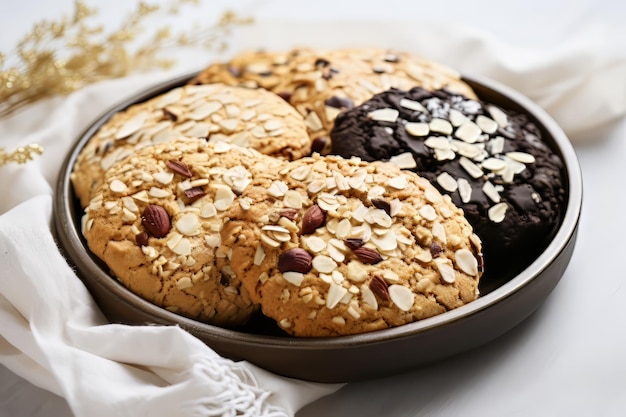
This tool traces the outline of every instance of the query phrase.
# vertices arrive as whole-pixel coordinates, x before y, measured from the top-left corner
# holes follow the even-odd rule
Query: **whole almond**
[[[369,287],[372,291],[377,296],[384,301],[389,301],[390,297],[389,293],[388,286],[385,280],[379,276],[374,276],[370,282]]]
[[[318,205],[314,205],[308,209],[303,218],[301,230],[302,234],[310,234],[314,232],[318,228],[324,225],[326,214]]]
[[[176,173],[180,175],[189,178],[193,177],[192,176],[192,174],[188,166],[182,162],[171,159],[166,162],[166,163],[169,168]]]
[[[288,272],[293,272],[308,273],[312,267],[312,256],[305,250],[301,248],[293,248],[284,252],[279,256],[278,263],[278,268],[281,273]]]
[[[374,249],[364,246],[360,246],[362,247],[357,248],[352,251],[362,263],[367,264],[375,264],[383,260],[382,256]]]
[[[148,234],[157,238],[161,238],[167,235],[171,227],[170,219],[168,213],[163,207],[156,205],[148,205],[144,211],[141,218],[143,226]]]

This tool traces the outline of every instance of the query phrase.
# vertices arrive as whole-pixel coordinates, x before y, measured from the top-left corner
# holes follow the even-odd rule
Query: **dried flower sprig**
[[[39,155],[43,153],[43,147],[35,144],[31,144],[23,147],[18,148],[12,152],[9,153],[5,152],[3,148],[0,148],[0,166],[4,165],[11,162],[21,164],[25,163],[33,158],[33,154],[39,154]]]
[[[141,1],[135,10],[125,17],[117,29],[106,35],[102,26],[90,22],[97,14],[97,9],[88,7],[82,0],[75,0],[73,16],[65,16],[57,21],[40,21],[21,40],[11,54],[0,53],[0,118],[5,117],[36,101],[59,95],[66,95],[96,81],[122,77],[134,72],[144,72],[155,69],[167,69],[174,64],[173,60],[160,57],[166,50],[176,47],[198,47],[217,52],[223,51],[228,45],[226,40],[235,26],[252,23],[252,19],[241,17],[230,11],[224,12],[214,24],[204,29],[193,28],[186,32],[174,34],[169,27],[156,28],[152,36],[139,46],[135,45],[146,31],[144,25],[152,15],[162,11],[173,16],[178,15],[182,7],[188,4],[197,5],[200,0],[173,0],[164,7],[149,4]],[[42,146],[32,144],[8,153],[0,146],[0,167],[10,162],[24,163],[43,152]]]
[[[150,16],[162,11],[172,16],[178,14],[182,6],[189,4],[198,4],[198,0],[172,0],[166,7],[140,2],[137,8],[123,19],[119,27],[107,35],[102,26],[92,23],[92,18],[97,15],[97,9],[88,7],[82,0],[76,0],[74,13],[57,21],[40,21],[24,37],[11,55],[0,53],[0,118],[11,114],[23,107],[41,99],[58,95],[65,95],[96,81],[126,76],[132,72],[143,72],[157,68],[164,69],[171,67],[174,61],[160,56],[165,50],[174,47],[199,47],[219,52],[227,46],[226,38],[235,26],[250,23],[251,18],[243,18],[230,11],[225,12],[214,24],[203,30],[193,28],[186,32],[174,34],[169,27],[154,28],[153,35],[142,45],[135,45],[146,32],[144,24]]]

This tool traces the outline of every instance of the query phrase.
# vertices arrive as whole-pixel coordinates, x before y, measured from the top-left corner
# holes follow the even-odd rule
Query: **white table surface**
[[[571,262],[560,283],[541,308],[523,323],[499,339],[481,348],[424,368],[383,379],[349,384],[334,394],[318,400],[300,411],[297,417],[332,416],[596,416],[624,416],[626,412],[626,276],[624,271],[626,219],[622,211],[626,204],[623,168],[626,157],[626,122],[625,118],[608,131],[599,133],[596,141],[575,145],[584,177],[584,203],[577,245]],[[573,0],[511,2],[473,1],[410,2],[396,0],[347,2],[327,1],[204,1],[208,13],[229,4],[258,18],[275,18],[320,20],[328,17],[372,20],[416,17],[477,26],[507,41],[521,45],[534,46],[563,42],[583,24],[599,24],[614,36],[616,49],[626,53],[625,30],[626,2],[606,0],[591,1]],[[71,412],[63,399],[36,387],[0,365],[0,417],[70,417]],[[0,19],[0,51],[7,51],[38,19],[54,17],[72,10],[72,1],[27,0],[13,4],[11,15],[3,13]],[[130,7],[125,0],[112,0],[99,5],[104,21],[112,21]]]

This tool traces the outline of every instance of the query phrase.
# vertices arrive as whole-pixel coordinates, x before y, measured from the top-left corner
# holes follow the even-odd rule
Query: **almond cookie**
[[[228,259],[229,249],[223,246],[220,233],[228,211],[234,204],[244,208],[248,201],[238,196],[246,189],[252,178],[281,170],[285,162],[250,149],[222,142],[207,142],[202,139],[180,139],[143,148],[130,157],[113,165],[104,175],[103,182],[95,191],[83,217],[83,233],[92,252],[106,263],[115,277],[134,293],[159,306],[188,317],[220,326],[237,326],[245,323],[258,309],[226,262],[217,266],[221,258]]]
[[[408,89],[419,85],[427,89],[445,88],[469,97],[477,97],[471,88],[462,80],[457,72],[445,66],[408,53],[377,48],[349,48],[334,50],[295,49],[285,52],[247,52],[226,63],[217,63],[210,66],[197,76],[191,83],[223,82],[230,84],[270,89],[283,97],[304,116],[310,136],[314,139],[313,151],[327,152],[330,148],[329,132],[338,113],[361,103],[377,93],[393,88]]]
[[[379,94],[361,105],[343,113],[337,119],[332,134],[333,152],[344,157],[356,156],[369,161],[390,159],[428,179],[443,193],[449,194],[456,205],[462,208],[468,220],[483,241],[484,253],[489,260],[489,271],[497,280],[525,267],[543,250],[556,231],[565,202],[565,180],[561,158],[543,142],[541,132],[528,116],[491,104],[442,90],[430,92],[420,88],[415,88],[408,91],[392,90]]]
[[[263,89],[250,89],[219,84],[180,87],[142,103],[137,104],[113,116],[88,142],[79,155],[71,178],[76,194],[84,207],[91,197],[91,192],[100,184],[104,172],[115,162],[125,158],[143,147],[171,140],[181,135],[206,138],[210,141],[223,141],[253,148],[262,153],[287,159],[296,159],[310,154],[311,144],[303,119],[293,108],[276,95]]]
[[[478,297],[478,285],[482,270],[481,243],[459,209],[451,201],[449,196],[442,196],[428,181],[389,163],[369,163],[318,154],[289,163],[276,176],[256,179],[242,194],[252,202],[247,211],[233,205],[229,213],[231,220],[221,233],[226,246],[232,248],[231,267],[254,300],[260,304],[264,314],[274,319],[282,329],[295,336],[332,336],[362,333],[404,324],[436,315],[470,302]]]

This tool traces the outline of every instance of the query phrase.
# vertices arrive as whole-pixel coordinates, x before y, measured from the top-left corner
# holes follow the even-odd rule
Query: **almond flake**
[[[402,190],[405,189],[408,184],[407,176],[403,175],[399,175],[390,179],[386,182],[386,186],[387,185],[398,190]]]
[[[126,191],[127,190],[127,186],[121,181],[117,179],[112,180],[109,185],[110,190],[116,193],[122,193]]]
[[[389,251],[393,250],[397,248],[397,241],[393,230],[389,230],[388,232],[382,235],[373,234],[370,240],[374,245],[382,251]]]
[[[181,238],[175,246],[171,248],[172,251],[178,255],[187,256],[191,254],[191,242],[186,238]]]
[[[483,168],[488,169],[492,171],[497,171],[501,170],[506,167],[506,163],[504,160],[496,158],[489,158],[485,160],[481,163],[481,164]]]
[[[493,105],[486,107],[490,114],[499,126],[503,128],[507,126],[508,122],[508,118],[506,114],[499,108]]]
[[[458,188],[459,194],[463,203],[467,203],[470,201],[472,192],[472,188],[470,184],[467,180],[463,178],[459,178],[457,182],[458,182]]]
[[[199,233],[199,225],[198,217],[193,213],[188,213],[183,215],[180,219],[177,220],[175,225],[177,230],[184,235],[189,236],[193,236]]]
[[[453,126],[457,127],[468,121],[467,117],[462,113],[459,111],[455,109],[450,109],[448,117],[450,121]]]
[[[434,132],[440,133],[446,135],[450,135],[453,131],[453,127],[450,122],[444,119],[438,118],[433,118],[429,123],[429,129]]]
[[[223,211],[229,208],[232,204],[236,196],[231,189],[227,186],[223,184],[214,184],[212,185],[216,190],[215,198],[214,202],[215,208],[219,211]]]
[[[312,170],[311,166],[307,165],[303,165],[292,170],[289,174],[291,178],[297,181],[303,181],[308,177]]]
[[[325,249],[327,245],[324,239],[321,238],[317,236],[309,236],[307,237],[303,237],[302,239],[304,244],[311,252],[318,253]]]
[[[276,198],[283,197],[287,191],[288,190],[288,186],[285,182],[278,180],[274,180],[270,186],[267,190],[268,193],[272,196]]]
[[[149,202],[149,198],[148,194],[146,190],[142,190],[132,195],[132,198],[136,199],[136,200],[148,203]]]
[[[438,258],[434,261],[443,280],[448,283],[453,283],[455,280],[455,272],[453,268],[450,264],[448,260],[443,258]]]
[[[212,248],[216,248],[220,245],[221,241],[221,238],[219,234],[207,234],[209,235],[205,235],[205,241],[208,246]]]
[[[483,115],[479,115],[476,119],[476,123],[484,133],[491,134],[495,133],[498,127],[498,125],[494,120],[487,117]]]
[[[299,272],[289,271],[282,274],[284,279],[290,283],[297,286],[300,286],[304,278],[304,274]]]
[[[346,288],[333,282],[330,285],[326,299],[326,306],[328,309],[332,309],[337,306],[337,305],[341,300],[348,292]]]
[[[177,289],[182,290],[189,288],[193,286],[192,280],[188,277],[183,277],[179,279],[176,282]]]
[[[206,203],[202,208],[200,212],[200,217],[205,218],[209,218],[214,216],[218,213],[213,203]]]
[[[503,137],[499,136],[490,140],[488,144],[488,148],[489,152],[493,155],[501,154],[503,152],[505,140]]]
[[[283,201],[284,206],[290,208],[298,209],[302,208],[303,201],[302,197],[298,191],[292,190],[288,190],[285,194]]]
[[[362,285],[360,288],[361,297],[364,303],[376,310],[378,309],[378,304],[375,296],[371,289],[366,285]]]
[[[428,135],[430,131],[428,123],[414,122],[407,122],[405,125],[405,129],[407,133],[411,135],[420,137]]]
[[[323,128],[323,125],[321,120],[319,116],[314,111],[310,111],[305,118],[305,123],[308,128],[313,132],[317,132]]]
[[[429,113],[427,109],[420,103],[416,101],[407,99],[406,98],[402,98],[399,103],[400,106],[408,109],[428,114]]]
[[[475,143],[478,139],[482,133],[480,127],[473,122],[468,120],[460,126],[457,129],[454,135],[458,138],[468,143]]]
[[[153,174],[153,178],[160,183],[164,185],[167,185],[172,181],[174,177],[174,173],[172,172],[166,172],[162,171]]]
[[[357,261],[353,260],[347,264],[347,277],[350,281],[357,282],[362,282],[366,280],[369,276],[367,270],[363,265],[363,264]]]
[[[433,221],[437,219],[437,214],[435,210],[432,205],[428,204],[426,204],[419,209],[419,213],[421,217],[429,221]]]
[[[456,156],[455,152],[451,149],[435,149],[435,158],[439,161],[450,160],[454,160]]]
[[[495,223],[499,223],[503,221],[506,213],[507,207],[506,203],[502,202],[491,207],[488,211],[488,215],[489,219]]]
[[[114,137],[117,140],[125,138],[131,135],[139,130],[144,124],[149,115],[150,114],[144,111],[137,114],[132,117],[124,123],[116,133]]]
[[[149,196],[156,198],[165,198],[169,196],[170,196],[170,191],[155,187],[151,187],[149,191],[148,192]]]
[[[453,192],[457,190],[458,186],[457,182],[450,174],[446,172],[443,172],[437,176],[437,183],[445,190],[449,192]]]
[[[531,154],[523,152],[508,152],[507,151],[506,156],[518,162],[527,164],[536,162],[535,161],[535,157]]]
[[[388,287],[389,295],[392,301],[400,310],[405,311],[409,311],[413,305],[415,297],[415,294],[408,288],[397,284],[393,284]]]
[[[446,233],[444,227],[438,222],[434,222],[432,226],[431,231],[433,235],[433,237],[437,238],[441,243],[445,245],[447,242]]]
[[[491,182],[487,181],[483,184],[483,185],[482,189],[483,193],[495,203],[499,203],[501,199],[499,193],[496,188]]]
[[[424,145],[428,146],[429,148],[436,149],[447,150],[452,149],[452,145],[448,138],[440,136],[430,136],[424,141]]]
[[[393,156],[389,159],[389,162],[393,163],[401,169],[409,169],[416,168],[417,164],[413,156],[410,152],[405,152],[400,154]]]
[[[399,111],[395,109],[389,108],[380,109],[374,110],[368,113],[367,116],[369,118],[376,121],[381,121],[395,123],[399,115]]]
[[[195,108],[190,112],[187,115],[190,119],[195,120],[201,120],[205,119],[217,111],[222,107],[222,103],[215,101],[209,101]]]
[[[479,178],[483,176],[483,172],[480,167],[467,158],[463,156],[459,158],[459,163],[471,177],[475,178]]]
[[[319,272],[324,273],[331,273],[337,266],[336,262],[331,258],[327,256],[323,255],[318,255],[313,258],[312,263],[313,268]]]
[[[455,252],[455,261],[458,266],[462,271],[471,276],[478,276],[478,262],[476,258],[470,250],[466,249],[460,249]]]

